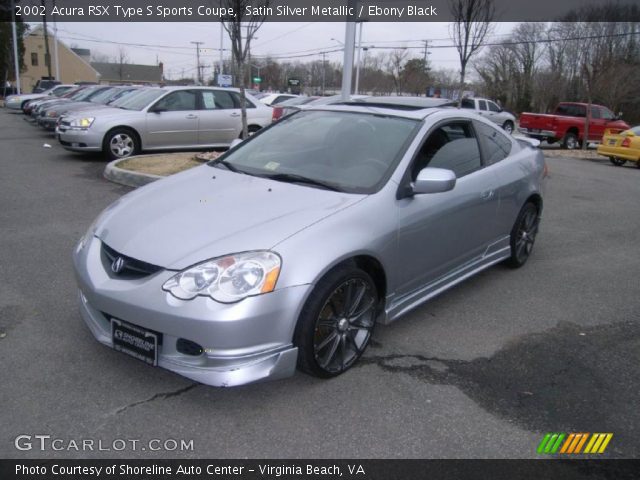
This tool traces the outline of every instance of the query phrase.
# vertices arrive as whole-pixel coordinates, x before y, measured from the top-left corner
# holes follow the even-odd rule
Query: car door
[[[419,171],[426,166],[453,170],[458,178],[452,191],[440,193],[416,195],[398,200],[398,264],[403,265],[398,280],[398,292],[400,296],[408,295],[480,258],[494,238],[498,199],[496,194],[497,180],[494,171],[484,168],[476,133],[470,120],[457,120],[436,125],[428,134],[405,177],[415,180]]]
[[[197,90],[178,90],[170,93],[161,98],[146,111],[146,133],[143,142],[145,148],[159,148],[195,146],[198,142],[198,130],[199,116]]]
[[[501,110],[499,106],[495,103],[491,101],[487,101],[487,105],[488,109],[486,117],[487,118],[494,123],[501,125],[503,122],[500,114]]]
[[[241,110],[234,100],[230,91],[211,89],[211,90],[200,90],[202,108],[199,126],[198,141],[199,145],[229,145],[234,139],[238,137],[241,130]]]
[[[483,116],[487,116],[488,112],[487,104],[486,100],[477,100],[478,109],[477,110],[479,114]]]
[[[600,107],[595,106],[591,106],[590,111],[591,115],[589,127],[589,140],[601,140],[604,134],[605,127],[606,121],[603,117],[602,112]]]

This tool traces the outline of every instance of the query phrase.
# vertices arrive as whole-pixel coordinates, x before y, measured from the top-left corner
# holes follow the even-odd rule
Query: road
[[[71,264],[71,250],[97,213],[130,189],[107,182],[100,176],[105,164],[100,157],[66,153],[49,134],[23,122],[22,115],[0,111],[0,423],[0,458],[198,458],[519,458],[536,457],[537,446],[545,432],[613,432],[606,457],[638,457],[640,453],[640,412],[637,408],[640,354],[640,254],[640,169],[612,166],[608,162],[548,157],[551,175],[541,231],[532,257],[526,267],[515,271],[498,265],[444,294],[391,325],[378,327],[371,347],[356,369],[327,382],[298,373],[291,379],[230,389],[204,387],[164,370],[151,367],[98,344],[85,327],[76,309],[76,290]],[[151,439],[193,442],[186,450],[150,451]],[[32,448],[18,451],[13,445],[18,435],[31,435]],[[49,439],[43,452],[34,435],[48,435],[59,440],[53,449]],[[79,451],[73,447],[84,439],[95,440],[94,450]],[[122,439],[141,441],[119,451]]]

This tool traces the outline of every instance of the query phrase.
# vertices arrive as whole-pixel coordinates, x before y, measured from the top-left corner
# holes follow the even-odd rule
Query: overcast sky
[[[211,73],[211,64],[219,60],[220,32],[220,23],[89,23],[69,22],[58,24],[58,35],[63,42],[114,57],[120,47],[119,43],[153,45],[149,46],[121,45],[126,51],[131,63],[156,64],[156,59],[164,63],[166,77],[195,76],[196,48],[189,42],[196,41],[205,42],[201,46],[201,63],[209,67],[204,71],[207,78]],[[321,50],[336,50],[341,48],[340,44],[332,38],[344,43],[345,24],[337,22],[319,23],[282,23],[268,22],[263,24],[252,43],[251,54],[257,58],[269,55],[289,61],[301,61],[320,60],[323,56],[317,55],[286,59],[281,57],[303,55]],[[412,57],[423,57],[423,40],[430,40],[430,60],[433,68],[459,69],[459,62],[455,48],[438,48],[451,45],[447,23],[376,23],[364,23],[362,39],[363,46],[374,46],[373,52],[390,51],[377,49],[381,47],[417,47],[410,50]],[[497,23],[491,40],[502,40],[516,24],[510,23]],[[342,62],[342,52],[327,53],[327,60]],[[224,32],[224,47],[229,48],[229,38]],[[225,57],[230,54],[226,50]]]

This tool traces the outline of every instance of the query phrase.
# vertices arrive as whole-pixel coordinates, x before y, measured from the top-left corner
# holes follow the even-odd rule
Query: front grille
[[[152,264],[135,259],[122,254],[113,249],[104,243],[102,243],[102,251],[106,261],[105,267],[110,274],[115,275],[120,278],[139,278],[147,276],[162,270],[163,268]],[[113,267],[118,258],[122,259],[122,267],[117,271]]]

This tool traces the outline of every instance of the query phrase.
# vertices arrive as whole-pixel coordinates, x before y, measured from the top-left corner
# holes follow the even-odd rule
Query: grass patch
[[[166,176],[181,172],[203,164],[203,162],[196,160],[194,152],[183,152],[177,153],[151,155],[146,155],[125,160],[118,163],[116,167],[126,170],[135,172],[162,176]]]

